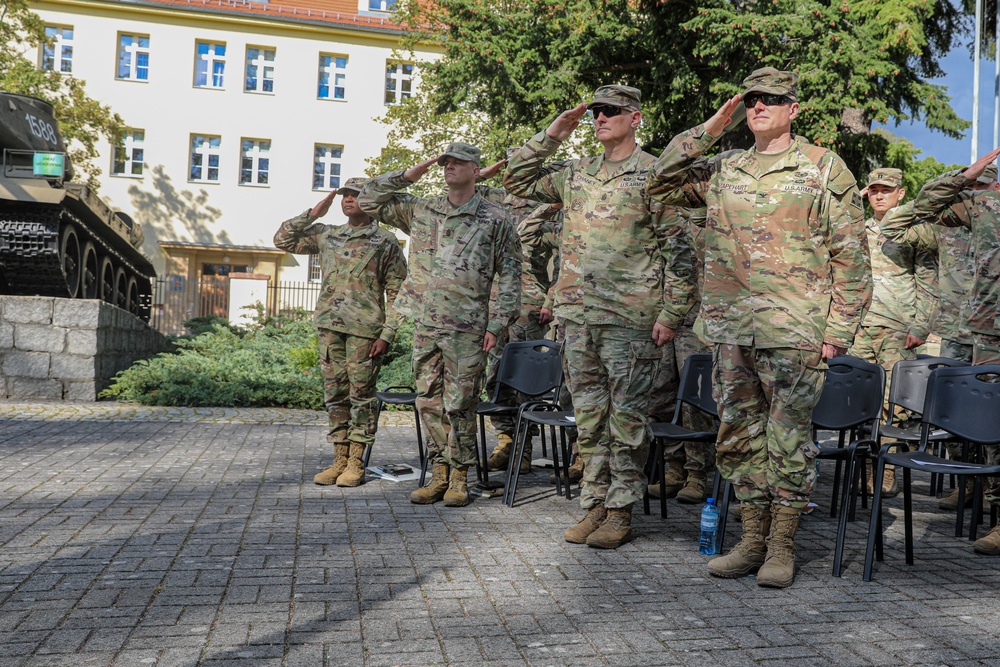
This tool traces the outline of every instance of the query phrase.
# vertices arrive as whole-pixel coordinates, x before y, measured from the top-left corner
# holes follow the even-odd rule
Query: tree
[[[936,62],[967,29],[967,17],[948,2],[927,3],[923,0],[775,0],[634,0],[438,0],[434,3],[408,2],[399,14],[410,31],[403,48],[428,42],[440,44],[444,52],[439,60],[421,63],[422,91],[405,109],[393,109],[385,116],[396,132],[389,153],[412,138],[420,148],[425,127],[445,136],[460,127],[467,137],[490,147],[517,143],[545,127],[557,113],[582,101],[601,83],[626,83],[644,90],[644,132],[641,137],[646,148],[658,153],[674,135],[703,121],[728,97],[741,91],[741,81],[755,67],[770,66],[799,71],[802,109],[793,129],[813,142],[836,149],[858,174],[883,161],[889,146],[886,137],[870,132],[874,122],[893,123],[915,119],[950,136],[959,136],[969,124],[954,113],[945,88],[927,81],[941,74]],[[724,137],[724,147],[747,146],[751,137],[745,129]]]
[[[96,190],[101,169],[94,163],[98,154],[97,143],[102,136],[115,146],[126,129],[125,121],[108,106],[88,97],[83,81],[52,71],[44,71],[36,66],[34,55],[42,44],[48,43],[42,20],[32,12],[24,0],[0,0],[0,90],[37,97],[52,104],[70,159],[77,169],[84,174],[90,187]]]

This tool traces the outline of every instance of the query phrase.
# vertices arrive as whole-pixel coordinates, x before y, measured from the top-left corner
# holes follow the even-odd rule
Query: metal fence
[[[230,315],[230,286],[228,276],[204,276],[197,282],[187,281],[183,276],[167,276],[156,281],[154,288],[150,325],[162,333],[170,335],[182,335],[188,332],[183,323],[194,318],[215,316],[229,319]],[[267,284],[265,312],[272,316],[298,309],[313,312],[321,287],[320,283],[283,281],[276,283],[269,280]]]

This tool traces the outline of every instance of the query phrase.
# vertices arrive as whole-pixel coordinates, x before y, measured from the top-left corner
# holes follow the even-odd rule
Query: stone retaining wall
[[[163,349],[165,337],[131,314],[101,301],[42,297],[0,296],[0,366],[2,395],[6,398],[81,401],[93,401],[117,372],[128,367],[136,360],[154,355]]]

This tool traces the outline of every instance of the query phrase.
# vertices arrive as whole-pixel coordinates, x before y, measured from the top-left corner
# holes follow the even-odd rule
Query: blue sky
[[[915,146],[923,151],[919,158],[931,156],[947,165],[953,164],[968,165],[971,161],[971,128],[967,129],[964,139],[952,139],[938,132],[932,132],[918,122],[887,128],[892,133],[910,140]],[[946,75],[934,82],[947,86],[952,99],[951,103],[958,115],[968,121],[972,121],[973,91],[973,60],[967,47],[962,46],[948,54],[939,64]],[[979,157],[992,149],[995,66],[994,62],[985,59],[981,62],[980,76]]]

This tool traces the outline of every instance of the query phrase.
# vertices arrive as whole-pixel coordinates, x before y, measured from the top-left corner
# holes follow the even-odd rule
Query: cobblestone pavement
[[[916,565],[903,564],[901,498],[888,501],[886,557],[871,584],[861,582],[864,520],[850,525],[844,578],[830,577],[835,522],[820,510],[803,520],[798,541],[798,578],[789,590],[759,589],[752,577],[728,581],[706,577],[705,558],[697,553],[698,508],[670,502],[668,518],[636,515],[637,540],[613,552],[564,543],[561,533],[581,516],[577,503],[554,497],[542,471],[523,477],[516,508],[504,508],[498,499],[479,499],[467,508],[410,505],[406,495],[415,484],[371,481],[356,490],[314,486],[310,477],[327,463],[322,414],[289,410],[161,409],[105,403],[73,404],[4,403],[0,405],[0,666],[155,665],[541,666],[722,665],[1000,665],[1000,558],[974,556],[967,540],[953,536],[953,516],[936,510],[936,501],[922,494],[915,499]],[[380,431],[372,462],[416,461],[411,414],[397,412]],[[830,475],[825,468],[817,501],[828,504]]]

